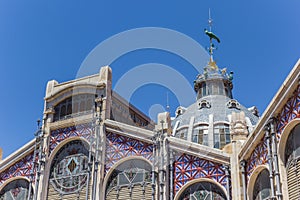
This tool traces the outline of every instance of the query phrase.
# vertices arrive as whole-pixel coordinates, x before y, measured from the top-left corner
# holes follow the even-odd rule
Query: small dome
[[[194,83],[195,90],[197,93],[197,101],[193,104],[183,110],[183,112],[177,112],[176,117],[172,120],[173,136],[190,141],[216,148],[222,148],[231,141],[229,126],[231,119],[232,112],[244,112],[249,133],[258,121],[258,116],[246,108],[232,97],[232,90],[233,86],[232,81],[232,72],[228,75],[225,70],[227,69],[219,70],[214,62],[210,62],[206,68],[204,68],[204,73],[198,76]],[[178,110],[182,110],[181,106]]]

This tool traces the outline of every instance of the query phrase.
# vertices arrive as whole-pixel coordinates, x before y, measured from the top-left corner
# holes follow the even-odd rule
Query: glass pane
[[[0,192],[0,199],[7,200],[20,200],[27,199],[28,190],[29,184],[27,180],[19,179],[17,179],[7,184]],[[31,197],[30,199],[32,199]]]
[[[224,86],[222,82],[219,82],[219,95],[224,95]]]
[[[66,115],[66,107],[64,104],[62,107],[61,105],[60,113],[60,117],[62,117]]]
[[[67,109],[67,113],[65,114],[69,115],[72,114],[72,104],[70,104],[72,103],[68,104]]]
[[[54,188],[57,188],[57,190],[60,194],[64,193],[65,194],[76,192],[84,185],[87,179],[87,168],[81,166],[87,166],[88,162],[88,151],[85,146],[80,140],[75,140],[68,143],[62,147],[53,160],[51,165],[50,178],[50,182]]]
[[[230,134],[226,134],[226,144],[230,143],[231,141]]]
[[[203,137],[203,145],[209,146],[208,145],[208,134],[204,134]]]
[[[214,134],[214,148],[220,148],[220,142],[219,135],[218,134]]]
[[[221,147],[220,145],[221,148],[225,146],[226,142],[225,144],[225,135],[224,134],[220,134],[220,141]]]
[[[197,135],[193,135],[192,140],[192,142],[198,143],[198,136]]]
[[[119,174],[118,179],[118,185],[125,185],[129,183],[128,179],[126,178],[125,174]]]
[[[140,183],[144,181],[144,173],[142,172],[138,172],[132,182],[133,183]]]
[[[189,187],[180,195],[179,199],[188,200],[186,199],[192,200],[190,199],[197,200],[226,200],[226,196],[225,195],[221,190],[220,188],[215,185],[211,183],[205,182],[200,182],[194,184]]]
[[[223,135],[224,133],[225,135],[225,128],[223,127],[219,129],[219,133]]]
[[[265,199],[270,196],[270,183],[269,174],[268,170],[264,169],[265,170],[261,171],[257,178],[255,182],[253,194],[253,198],[254,200],[258,200]]]
[[[199,130],[198,141],[199,144],[202,144],[203,142],[203,130]]]

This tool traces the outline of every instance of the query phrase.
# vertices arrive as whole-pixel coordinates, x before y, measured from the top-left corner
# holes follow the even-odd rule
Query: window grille
[[[208,146],[208,127],[207,125],[203,125],[201,126],[195,127],[193,131],[192,141],[196,143]]]
[[[285,149],[285,164],[287,175],[287,179],[288,189],[289,199],[299,199],[300,197],[300,179],[299,181],[300,173],[300,125],[297,125],[291,132],[287,140],[286,146]]]
[[[75,117],[82,114],[91,113],[94,104],[93,103],[95,100],[95,95],[93,94],[78,94],[80,95],[75,95],[64,100],[54,107],[55,112],[54,117],[54,121],[62,120],[70,118]]]
[[[229,125],[227,124],[218,124],[214,126],[214,148],[218,148],[222,149],[225,145],[231,142],[230,135]]]
[[[188,200],[207,200],[205,199],[214,200],[225,200],[227,199],[226,196],[222,190],[216,185],[212,183],[208,182],[198,182],[200,183],[196,183],[187,188],[179,198],[179,199]]]
[[[266,169],[264,169],[264,170],[260,172],[255,182],[253,192],[253,200],[264,200],[269,199],[270,195],[270,190],[271,192],[270,186],[271,188],[270,184],[269,171]]]

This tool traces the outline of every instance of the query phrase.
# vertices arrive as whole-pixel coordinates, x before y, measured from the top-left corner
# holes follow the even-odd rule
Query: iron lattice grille
[[[267,145],[265,138],[263,138],[259,144],[256,147],[250,156],[249,160],[248,160],[246,169],[248,182],[251,175],[257,166],[262,165],[263,165],[267,164],[268,160],[267,161],[267,156],[268,152]]]
[[[300,86],[299,84],[291,97],[290,97],[280,112],[278,116],[277,130],[277,134],[278,142],[279,142],[281,134],[286,125],[292,120],[296,118],[300,118]],[[248,181],[250,176],[254,170],[258,165],[262,165],[267,163],[267,149],[264,137],[261,142],[256,146],[255,150],[251,153],[250,158],[247,162],[247,173]]]
[[[201,182],[193,184],[189,187],[180,195],[179,199],[188,200],[225,200],[227,199],[225,194],[224,193],[219,187],[214,184],[207,182]]]
[[[252,199],[255,200],[260,200],[269,199],[271,191],[270,186],[271,188],[269,176],[269,171],[265,169],[264,170],[260,172],[255,182],[253,191],[253,195]]]
[[[299,181],[300,173],[300,125],[297,125],[291,132],[287,140],[287,141],[285,149],[285,165],[287,173],[287,181],[288,189],[289,199],[299,199],[300,197],[300,179]]]
[[[27,181],[23,179],[19,179],[11,182],[3,188],[0,192],[0,200],[23,200],[28,198],[28,191],[29,185],[28,181]]]
[[[2,172],[0,174],[0,185],[1,185],[7,180],[10,178],[19,176],[26,177],[32,180],[33,179],[34,181],[35,177],[35,171],[37,169],[34,169],[34,174],[32,177],[31,175],[31,171],[33,167],[33,152],[31,152],[31,153],[25,156],[18,161],[14,164]],[[37,160],[39,158],[36,158],[36,162]]]
[[[69,143],[64,146],[57,154],[51,166],[50,181],[55,190],[64,195],[77,192],[81,190],[84,185],[85,187],[87,180],[87,176],[89,172],[88,169],[88,150],[84,146],[81,141],[77,140]]]
[[[186,154],[183,154],[179,156],[178,155],[174,164],[175,169],[174,174],[175,178],[174,183],[174,189],[175,193],[177,193],[181,187],[187,183],[189,181],[199,178],[207,178],[212,179],[224,186],[224,188],[226,188],[226,184],[229,180],[226,176],[225,170],[223,169],[222,164],[217,163]]]
[[[106,199],[127,199],[128,197],[132,199],[151,199],[151,194],[152,190],[151,183],[151,165],[142,160],[135,159],[127,161],[119,165],[111,174],[108,181],[106,189]]]
[[[294,200],[300,199],[300,179],[299,181],[300,173],[300,158],[298,158],[289,162],[287,168],[286,166],[287,174],[287,179],[288,191],[289,199]]]
[[[291,97],[290,98],[282,109],[278,117],[279,121],[279,122],[277,125],[277,130],[278,138],[280,139],[281,134],[286,125],[292,120],[296,118],[300,118],[300,86],[299,84],[297,88],[294,92],[293,96]]]
[[[131,138],[119,135],[114,133],[108,132],[107,131],[106,150],[106,155],[105,162],[106,164],[105,169],[106,173],[115,163],[123,158],[131,156],[141,156],[149,160],[152,160],[153,149],[153,145],[148,143]]]
[[[75,137],[82,137],[86,139],[89,139],[93,132],[91,123],[87,123],[85,124],[80,124],[75,126],[65,127],[67,128],[62,128],[51,131],[50,137],[49,152],[50,154],[58,144],[68,138]]]

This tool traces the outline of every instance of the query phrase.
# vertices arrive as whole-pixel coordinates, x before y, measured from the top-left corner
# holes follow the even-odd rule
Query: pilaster
[[[158,173],[158,183],[159,189],[158,187],[159,195],[158,193],[159,200],[168,200],[169,198],[170,185],[168,179],[167,181],[167,177],[171,174],[169,174],[170,154],[168,146],[168,138],[172,133],[170,115],[168,112],[160,113],[158,115],[158,120],[157,124],[155,128],[156,132],[155,137],[156,148],[157,154],[155,154],[159,157],[153,159],[157,159]]]
[[[241,171],[239,167],[239,161],[238,154],[240,151],[241,147],[243,143],[247,138],[248,133],[246,121],[244,112],[237,113],[233,112],[232,115],[231,119],[230,128],[232,151],[230,160],[231,164],[231,173],[232,195],[232,199],[237,200],[242,199],[242,198],[245,194],[242,195],[241,188],[241,186],[244,180],[243,179],[244,175],[242,173],[242,179],[241,181],[241,175],[240,177]],[[243,192],[246,188],[242,188],[244,189]]]

